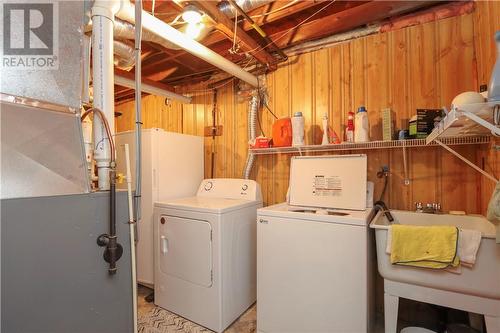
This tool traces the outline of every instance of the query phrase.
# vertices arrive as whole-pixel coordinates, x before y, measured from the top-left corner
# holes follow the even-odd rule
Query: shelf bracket
[[[434,141],[461,160],[480,173],[487,178],[491,180],[495,183],[498,183],[498,179],[496,179],[496,178],[477,166],[477,165],[468,160],[468,159],[460,154],[438,139],[435,139]]]
[[[402,151],[403,149],[403,159],[404,177],[404,184],[405,186],[409,186],[410,184],[410,180],[408,176],[407,157],[407,150],[405,142],[403,142]]]

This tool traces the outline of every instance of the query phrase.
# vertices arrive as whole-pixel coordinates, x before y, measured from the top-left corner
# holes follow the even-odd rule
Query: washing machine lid
[[[258,214],[259,218],[271,217],[275,217],[288,219],[301,220],[316,222],[335,223],[340,224],[355,225],[368,227],[368,216],[371,210],[372,209],[360,210],[323,209],[312,207],[291,206],[286,203],[279,204],[258,209]]]
[[[156,202],[154,207],[183,210],[188,211],[203,212],[216,214],[220,214],[224,213],[249,207],[253,207],[262,203],[260,202],[251,200],[235,199],[204,197],[195,196],[197,197],[192,197],[184,198],[163,202]]]
[[[289,204],[295,206],[318,207],[328,209],[337,209],[358,210],[362,211],[366,209],[367,173],[367,155],[343,155],[329,156],[296,156],[292,158],[290,169],[290,181],[288,201]]]

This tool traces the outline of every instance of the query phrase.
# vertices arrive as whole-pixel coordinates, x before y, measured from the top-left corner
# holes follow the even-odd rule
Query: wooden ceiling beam
[[[217,2],[213,1],[199,0],[195,0],[191,2],[211,17],[216,23],[216,28],[229,38],[233,35],[234,23],[231,19],[221,12],[217,6]],[[275,66],[276,59],[264,49],[249,35],[244,31],[241,27],[237,26],[237,37],[240,41],[242,45],[241,46],[244,51],[248,52],[260,62],[270,67]]]
[[[300,1],[295,5],[290,7],[285,10],[273,14],[270,14],[264,23],[259,25],[264,29],[268,35],[271,35],[278,30],[280,31],[284,31],[303,23],[307,19],[310,21],[316,20],[329,15],[335,13],[363,4],[369,1],[336,1],[312,17],[313,14],[326,6],[328,1]],[[221,33],[217,34],[213,33],[203,40],[204,45],[211,45],[222,42],[226,38]],[[254,33],[249,30],[253,29],[248,22],[244,21],[243,24],[243,29],[250,33]],[[262,15],[253,11],[249,12],[249,16],[256,15]]]
[[[253,10],[248,12],[249,16],[254,18],[254,19],[260,26],[288,17],[289,15],[293,15],[316,6],[330,0],[312,0],[308,1],[299,1],[295,4],[273,13],[273,11],[282,7],[289,1],[274,1],[268,9],[267,6],[257,8]],[[244,21],[242,26],[245,31],[252,30],[251,24],[246,21]],[[269,15],[262,15],[267,12],[271,12]]]
[[[372,1],[344,10],[301,25],[294,30],[285,38],[280,38],[283,34],[282,30],[271,33],[271,37],[279,47],[288,47],[306,41],[315,39],[350,30],[366,24],[370,23],[403,13],[410,10],[424,7],[436,2],[434,1]]]
[[[159,82],[154,81],[147,78],[142,77],[142,83],[147,84],[152,86],[163,90],[167,90],[171,92],[175,92],[174,88],[171,86],[167,84]],[[121,76],[130,80],[135,80],[135,75],[132,73],[125,71],[117,69],[114,70],[115,75]]]
[[[436,1],[384,1],[344,2],[339,1],[331,5],[323,11],[323,15],[302,24],[295,29],[292,29],[304,20],[304,15],[291,17],[285,20],[280,20],[273,23],[265,25],[266,31],[279,47],[283,48],[304,42],[346,31],[392,16],[400,14],[409,10],[414,10],[437,3]],[[210,41],[220,40],[211,46],[212,49],[220,51],[226,49],[230,43],[224,40],[217,38]],[[287,29],[291,31],[286,34]]]

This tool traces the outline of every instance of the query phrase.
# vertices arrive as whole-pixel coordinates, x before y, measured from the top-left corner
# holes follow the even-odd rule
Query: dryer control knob
[[[242,190],[245,191],[248,189],[248,185],[246,184],[245,183],[242,187]]]
[[[205,191],[209,191],[213,186],[213,183],[211,182],[207,182],[204,187]]]

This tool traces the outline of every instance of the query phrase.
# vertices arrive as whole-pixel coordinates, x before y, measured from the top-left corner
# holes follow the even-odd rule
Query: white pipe
[[[142,0],[136,0],[134,8],[134,15],[136,24],[135,35],[135,63],[136,61],[135,70],[135,142],[136,164],[136,178],[134,202],[135,206],[136,221],[141,221],[141,214],[142,178],[142,100],[141,102],[142,96],[141,92],[142,76],[141,43],[142,39]]]
[[[183,95],[172,92],[168,90],[162,89],[148,84],[142,83],[141,86],[141,90],[144,92],[173,99],[186,104],[191,104],[191,98]],[[135,89],[135,80],[130,79],[119,75],[115,75],[115,84],[128,88]]]
[[[92,31],[93,73],[93,105],[102,111],[108,121],[112,136],[114,133],[114,85],[113,38],[113,26],[114,14],[118,8],[119,3],[112,1],[96,1],[92,9],[92,15],[93,27]],[[109,139],[108,139],[104,125],[99,117],[94,117],[93,125],[94,145],[94,157],[98,170],[98,186],[99,190],[110,190],[109,174],[111,157]]]
[[[124,146],[125,150],[126,172],[126,177],[128,197],[129,217],[130,246],[131,252],[132,284],[133,306],[133,317],[134,333],[137,333],[137,288],[136,264],[135,243],[135,229],[132,193],[132,180],[130,168],[129,145],[125,144]]]
[[[258,78],[254,75],[242,69],[242,68],[213,51],[162,21],[143,10],[142,15],[142,24],[143,28],[162,38],[167,40],[178,46],[201,59],[242,80],[248,83],[254,87],[258,87]],[[130,4],[127,0],[124,0],[120,9],[116,15],[121,19],[133,23],[135,22],[134,10],[134,6]]]

